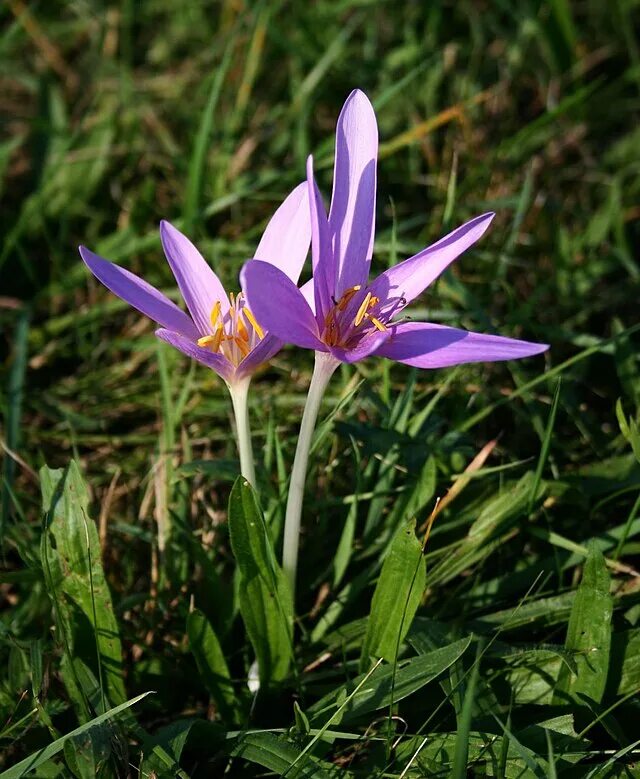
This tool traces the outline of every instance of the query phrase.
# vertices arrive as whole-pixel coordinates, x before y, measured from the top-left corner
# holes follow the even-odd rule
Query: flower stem
[[[305,405],[291,474],[285,518],[283,552],[283,568],[290,584],[292,595],[295,600],[295,589],[301,518],[305,481],[310,448],[321,401],[329,381],[339,363],[331,354],[316,352],[314,369]]]
[[[255,489],[256,485],[254,461],[248,412],[248,392],[251,379],[247,377],[229,385],[235,420],[237,443],[240,460],[241,474]]]

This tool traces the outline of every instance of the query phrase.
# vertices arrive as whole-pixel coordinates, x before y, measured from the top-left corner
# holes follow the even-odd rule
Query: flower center
[[[197,346],[208,349],[214,353],[220,353],[237,366],[264,337],[265,333],[246,304],[243,293],[241,291],[236,297],[230,292],[230,307],[228,313],[225,317],[221,317],[221,301],[216,301],[210,313],[211,333],[198,339]]]
[[[347,347],[353,344],[354,336],[358,340],[368,332],[372,331],[371,325],[378,331],[383,332],[387,330],[387,326],[379,318],[375,316],[373,311],[380,302],[380,298],[367,291],[354,316],[350,303],[361,289],[361,285],[356,285],[346,290],[338,301],[333,298],[333,306],[325,317],[325,326],[323,338],[327,345]]]

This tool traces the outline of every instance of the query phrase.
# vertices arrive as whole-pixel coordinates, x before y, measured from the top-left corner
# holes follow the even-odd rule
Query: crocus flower
[[[548,349],[547,345],[477,333],[431,323],[409,321],[402,317],[405,308],[459,256],[484,234],[495,214],[489,213],[476,217],[412,257],[387,270],[369,283],[368,278],[373,248],[376,193],[377,125],[372,106],[362,91],[355,90],[348,98],[338,118],[332,203],[328,219],[314,180],[311,157],[307,163],[312,226],[313,299],[304,295],[278,267],[261,262],[251,262],[244,266],[241,277],[250,296],[256,297],[255,315],[277,336],[298,346],[329,354],[341,362],[355,362],[371,355],[381,356],[421,368],[441,368],[463,363],[495,361],[531,356]],[[258,295],[259,291],[268,289],[270,293]]]
[[[223,378],[230,390],[235,411],[242,470],[250,482],[255,483],[247,417],[247,391],[253,373],[282,347],[283,343],[258,322],[245,291],[228,295],[217,276],[190,240],[168,222],[161,221],[160,236],[164,251],[187,308],[187,314],[153,286],[129,271],[100,257],[84,247],[80,247],[80,255],[90,270],[108,289],[161,326],[156,335],[182,352],[210,368]],[[278,264],[284,275],[295,285],[299,277],[309,248],[311,234],[307,184],[303,182],[291,192],[270,220],[253,256],[262,262]]]
[[[484,234],[495,214],[487,213],[473,219],[414,256],[385,271],[372,281],[368,280],[374,241],[378,132],[374,109],[362,91],[354,90],[346,101],[337,123],[333,193],[328,217],[314,179],[312,159],[307,162],[312,235],[313,287],[302,291],[278,268],[263,262],[247,262],[241,273],[244,287],[254,304],[254,313],[269,330],[281,339],[316,352],[316,363],[303,418],[293,467],[285,523],[283,564],[294,587],[302,500],[309,446],[322,394],[338,363],[352,363],[373,355],[387,358],[421,368],[439,368],[464,363],[505,360],[535,355],[547,349],[547,345],[472,332],[432,323],[410,321],[402,315],[407,305],[425,290],[450,264]]]

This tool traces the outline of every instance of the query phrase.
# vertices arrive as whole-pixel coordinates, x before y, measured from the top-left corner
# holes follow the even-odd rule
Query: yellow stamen
[[[365,297],[360,306],[356,315],[354,324],[357,328],[361,324],[364,318],[366,312],[369,306],[369,303],[372,297],[370,291]]]
[[[246,343],[240,338],[234,336],[233,340],[236,345],[239,349],[243,357],[244,357],[251,351],[247,343]]]
[[[237,323],[237,329],[239,337],[245,342],[248,343],[249,339],[249,334],[243,319],[241,316],[238,316]]]
[[[355,294],[361,289],[361,285],[355,285],[345,291],[338,302],[337,306],[340,311],[343,311],[346,307]]]
[[[379,297],[375,296],[372,295],[370,299],[368,308],[370,309],[372,308],[379,303]]]
[[[230,292],[229,294],[230,302],[230,306],[233,308],[235,305],[235,296],[233,292]]]
[[[219,324],[214,334],[205,336],[198,339],[197,344],[201,347],[209,347],[211,351],[218,352],[222,338],[223,338],[224,332],[222,325]]]
[[[383,332],[387,331],[388,328],[378,319],[374,317],[369,317],[369,318],[372,323],[379,331]]]
[[[214,332],[217,325],[221,310],[221,302],[217,300],[211,311],[210,316],[210,321]]]
[[[242,310],[243,315],[245,316],[252,326],[254,330],[260,339],[264,339],[264,332],[256,320],[249,308],[245,306]]]

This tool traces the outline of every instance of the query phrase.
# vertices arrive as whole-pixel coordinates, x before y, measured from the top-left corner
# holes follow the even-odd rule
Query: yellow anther
[[[366,295],[360,306],[356,315],[354,323],[357,328],[362,322],[369,306],[369,303],[372,297],[370,292],[366,294]]]
[[[361,285],[355,285],[345,291],[338,302],[337,306],[340,311],[343,311],[354,296],[361,288]]]
[[[233,292],[230,292],[229,294],[230,304],[232,308],[235,306],[235,296]]]
[[[372,323],[379,331],[383,332],[387,331],[388,328],[378,319],[374,317],[369,317],[369,318]]]
[[[254,316],[250,310],[246,305],[242,310],[243,314],[250,323],[260,340],[264,338],[264,332],[260,326],[257,322]]]
[[[237,321],[237,329],[239,337],[244,341],[248,343],[249,339],[249,334],[243,319],[242,316],[238,316]]]
[[[211,325],[213,330],[215,330],[220,316],[221,308],[221,302],[217,300],[212,309],[210,315],[210,319]]]
[[[207,347],[214,352],[218,352],[224,333],[223,326],[219,324],[214,334],[205,336],[198,339],[197,344],[201,347]]]
[[[379,303],[379,297],[375,296],[372,295],[369,302],[368,308],[370,309],[372,308]]]
[[[238,337],[234,337],[233,340],[236,345],[240,351],[244,358],[251,350],[247,343]]]

